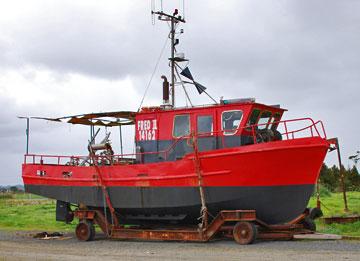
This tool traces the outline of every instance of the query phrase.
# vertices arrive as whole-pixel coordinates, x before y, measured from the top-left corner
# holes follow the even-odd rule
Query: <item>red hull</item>
[[[327,141],[319,137],[312,137],[281,141],[211,151],[199,153],[203,178],[205,186],[270,186],[293,185],[315,184],[329,145]],[[172,162],[151,163],[145,164],[100,166],[104,184],[108,187],[118,186],[151,187],[197,186],[198,180],[194,169],[193,154],[188,154],[183,159]],[[37,164],[22,164],[24,184],[29,185],[64,186],[99,186],[94,176],[94,168],[86,166],[73,166]],[[72,177],[64,177],[63,172],[72,172]],[[46,176],[38,176],[39,171],[45,171]]]
[[[199,153],[200,161],[208,208],[213,215],[224,209],[252,209],[256,210],[258,217],[267,222],[273,224],[286,222],[301,214],[306,207],[312,192],[329,145],[326,140],[318,137],[311,137],[223,149]],[[168,217],[187,222],[196,223],[199,215],[200,205],[200,198],[198,188],[198,178],[194,166],[194,154],[188,154],[181,160],[169,162],[127,165],[100,166],[103,183],[108,189],[112,204],[116,208],[124,215],[121,220],[137,220],[139,216],[157,219]],[[82,203],[92,207],[103,207],[103,195],[96,179],[95,168],[89,167],[37,164],[23,164],[23,177],[26,190],[29,192],[76,204]],[[71,177],[64,177],[63,172],[72,173]],[[38,173],[47,173],[39,177]]]

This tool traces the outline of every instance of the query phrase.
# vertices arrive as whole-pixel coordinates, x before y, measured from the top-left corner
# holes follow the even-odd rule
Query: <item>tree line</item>
[[[320,172],[320,185],[322,185],[332,192],[338,192],[342,191],[341,186],[341,178],[340,169],[335,165],[328,167],[324,162]],[[360,176],[358,171],[355,165],[352,167],[345,168],[344,166],[341,166],[341,169],[344,175],[345,186],[347,191],[360,191]]]

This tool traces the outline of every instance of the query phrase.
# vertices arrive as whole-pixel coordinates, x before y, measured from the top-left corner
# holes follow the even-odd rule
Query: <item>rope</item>
[[[208,213],[206,203],[205,195],[203,185],[203,180],[201,171],[200,160],[198,153],[197,139],[193,132],[191,134],[191,138],[193,142],[194,158],[195,171],[198,177],[198,185],[200,196],[201,204],[201,208],[200,213],[201,223],[199,224],[199,228],[202,229],[206,228],[208,224]]]
[[[330,207],[327,207],[321,200],[320,203],[321,201],[321,206],[325,207],[328,211],[332,211],[328,208]]]
[[[216,100],[209,94],[205,91],[207,90],[203,90],[203,94],[204,93],[216,104],[218,104]],[[179,69],[183,70],[183,68],[176,63],[175,64]],[[195,81],[193,80],[192,79],[193,83],[187,82],[185,83],[193,84],[195,87]]]
[[[105,221],[106,221],[105,223],[106,233],[108,237],[109,235],[108,222],[107,215],[107,211],[106,196],[104,192],[103,193],[103,199],[104,211]]]
[[[158,67],[159,63],[164,51],[168,41],[169,37],[170,36],[167,36],[164,44],[161,51],[155,66],[149,81],[146,88],[140,104],[137,111],[139,112],[143,103],[149,88],[151,84],[153,78],[155,74]]]

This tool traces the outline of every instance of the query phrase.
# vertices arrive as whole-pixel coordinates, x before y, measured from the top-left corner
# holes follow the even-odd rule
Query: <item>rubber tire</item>
[[[267,129],[263,129],[261,130],[257,130],[256,133],[256,137],[257,143],[269,142],[274,140],[274,134],[272,130]]]
[[[262,134],[260,132],[256,132],[255,136],[256,134],[256,143],[263,143],[264,141]]]
[[[316,225],[314,221],[314,220],[309,217],[305,217],[301,222],[301,223],[305,229],[315,232],[316,232]]]
[[[272,130],[265,129],[262,134],[264,142],[268,142],[273,140],[273,135],[274,137]]]
[[[274,136],[273,141],[281,141],[282,139],[282,134],[277,130],[273,130],[273,132]]]
[[[75,232],[76,236],[79,241],[91,241],[94,239],[95,235],[95,228],[93,222],[86,220],[84,221],[79,222],[79,223],[76,227]]]
[[[311,208],[309,211],[309,217],[313,220],[314,220],[323,216],[323,213],[321,209],[317,208]]]
[[[236,224],[233,229],[233,235],[234,239],[238,244],[243,245],[251,244],[256,240],[257,236],[258,233],[257,228],[254,223],[250,222],[245,222],[241,221],[237,223]]]

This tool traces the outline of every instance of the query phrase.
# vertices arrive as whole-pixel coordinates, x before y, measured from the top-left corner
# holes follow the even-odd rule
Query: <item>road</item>
[[[75,239],[73,234],[66,235],[65,239],[59,240],[47,240],[35,239],[30,236],[31,232],[8,232],[0,231],[0,260],[107,260],[161,260],[161,261],[172,260],[285,260],[360,260],[360,241],[314,241],[304,240],[288,241],[260,241],[252,245],[242,246],[237,244],[231,240],[202,243],[162,242],[149,242],[108,240],[99,235],[94,242],[80,242]]]

